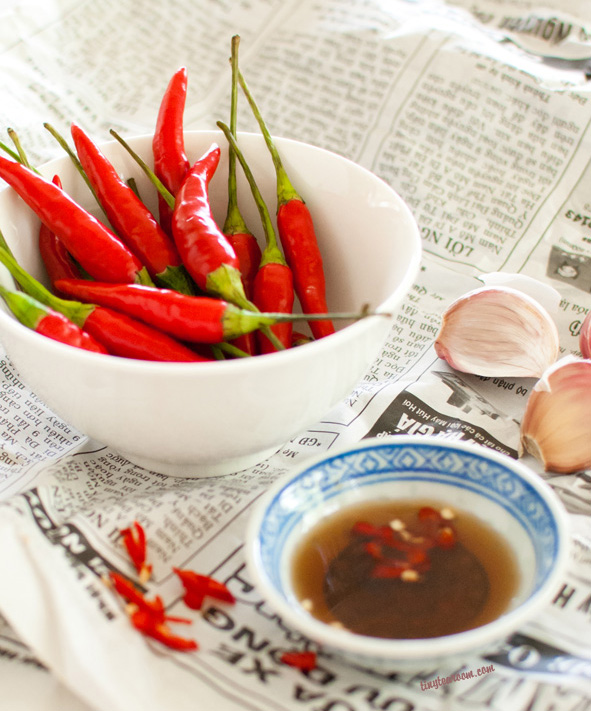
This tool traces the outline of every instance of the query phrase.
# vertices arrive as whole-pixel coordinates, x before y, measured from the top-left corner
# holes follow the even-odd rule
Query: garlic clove
[[[546,310],[535,300],[523,292],[507,287],[483,287],[472,291],[455,300],[446,310],[443,316],[442,325],[434,344],[437,355],[448,362],[451,367],[460,371],[487,377],[540,377],[549,365],[555,362],[559,352],[559,339],[556,325]]]
[[[486,287],[496,287],[500,286],[512,288],[517,290],[523,292],[537,301],[551,315],[558,313],[561,299],[561,294],[557,289],[530,276],[518,273],[492,272],[477,277]]]
[[[586,359],[591,358],[591,310],[585,318],[581,327],[579,338],[579,346],[582,356]]]
[[[591,467],[591,438],[589,434],[589,423],[591,419],[591,399],[588,394],[591,390],[591,359],[578,359],[570,356],[560,360],[548,369],[534,387],[528,399],[520,428],[520,456],[527,452],[542,462],[546,471],[552,471],[558,473],[571,473]]]

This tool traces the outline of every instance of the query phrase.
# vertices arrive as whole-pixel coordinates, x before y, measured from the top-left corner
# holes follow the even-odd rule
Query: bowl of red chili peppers
[[[162,168],[163,139],[159,133],[125,139],[98,140],[72,124],[71,139],[92,191],[69,155],[58,158],[37,171],[9,157],[0,157],[0,176],[10,185],[0,192],[1,276],[0,338],[8,356],[26,384],[70,425],[145,467],[165,474],[194,477],[223,475],[260,463],[293,437],[323,417],[361,379],[387,337],[398,305],[417,274],[421,252],[418,229],[409,209],[393,189],[369,171],[336,154],[292,140],[273,139],[281,164],[280,172],[263,134],[234,134],[222,123],[219,130],[183,132],[184,178],[177,181]],[[254,266],[251,286],[244,267]],[[160,192],[153,174],[167,183]],[[286,230],[292,234],[286,242],[279,238]],[[290,181],[277,183],[284,172]]]

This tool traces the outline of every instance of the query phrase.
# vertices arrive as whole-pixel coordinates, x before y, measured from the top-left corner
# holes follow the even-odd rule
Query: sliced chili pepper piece
[[[168,83],[160,104],[152,144],[155,174],[172,194],[176,195],[190,167],[190,164],[185,151],[183,117],[186,101],[188,81],[186,67],[180,67],[174,74]],[[160,224],[167,233],[171,235],[171,227],[172,211],[165,200],[159,194],[158,199]]]
[[[352,527],[351,532],[355,535],[374,538],[387,543],[393,540],[395,534],[392,528],[387,525],[375,525],[365,521],[357,521]]]
[[[373,558],[377,559],[381,559],[384,557],[384,553],[383,546],[379,542],[375,541],[369,541],[364,544],[364,550]]]
[[[133,626],[144,635],[152,638],[161,643],[169,648],[179,651],[193,651],[198,649],[198,645],[195,640],[179,636],[173,633],[165,622],[156,621],[150,614],[142,610],[137,610],[130,615],[130,620]]]
[[[191,624],[193,621],[187,618],[167,615],[162,598],[157,595],[151,600],[145,597],[144,593],[139,589],[130,581],[116,571],[110,571],[109,576],[112,584],[117,593],[128,603],[152,617],[155,622],[170,622],[186,624]]]
[[[407,553],[407,560],[412,567],[422,565],[428,562],[428,555],[426,550],[421,548],[415,547],[417,548],[411,548]]]
[[[141,582],[146,582],[150,577],[152,570],[152,565],[148,564],[146,560],[147,550],[147,543],[144,528],[138,521],[134,521],[132,526],[124,528],[120,532],[125,547],[132,562],[138,573]]]
[[[250,187],[262,221],[266,242],[254,282],[253,299],[255,306],[261,311],[281,313],[293,313],[294,293],[292,271],[286,262],[278,245],[276,236],[267,207],[245,158],[229,129],[221,122],[217,122],[218,126],[224,133],[241,165]],[[288,322],[272,326],[271,330],[284,348],[291,348],[292,324]],[[260,353],[268,353],[278,350],[265,334],[261,333],[257,336]]]
[[[238,79],[260,128],[274,163],[277,177],[277,227],[287,262],[293,271],[294,287],[304,313],[327,313],[326,288],[323,261],[310,211],[302,198],[292,184],[283,165],[275,144],[242,74],[239,72]],[[310,327],[315,338],[320,338],[334,333],[335,329],[330,319],[311,323]]]
[[[111,162],[85,132],[76,123],[71,124],[71,134],[82,166],[110,223],[119,237],[146,267],[151,277],[161,284],[185,293],[192,293],[191,284],[174,243],[161,227],[150,211],[122,178]]]
[[[107,349],[97,340],[59,312],[52,309],[28,295],[21,292],[11,291],[0,286],[0,294],[11,311],[22,324],[42,335],[62,343],[93,352],[107,354]]]
[[[61,313],[89,333],[106,348],[109,353],[123,357],[157,361],[200,362],[206,359],[170,336],[138,320],[113,310],[94,305],[59,298],[50,292],[23,269],[5,249],[0,248],[0,259],[23,289],[35,299]]]
[[[166,615],[164,605],[160,596],[156,596],[153,600],[148,600],[143,593],[124,577],[115,571],[110,571],[109,577],[112,584],[117,593],[132,606],[128,610],[128,615],[133,626],[144,635],[151,637],[171,648],[181,651],[191,651],[199,648],[195,640],[185,638],[174,634],[168,626],[167,622],[190,624],[191,620],[185,618]]]
[[[201,609],[203,602],[206,597],[211,597],[217,600],[232,604],[235,603],[235,598],[225,584],[212,578],[212,577],[200,574],[193,571],[174,568],[172,569],[179,577],[185,589],[184,601],[187,606],[193,609]]]
[[[424,506],[419,509],[418,514],[417,514],[419,521],[431,521],[435,522],[439,524],[444,520],[441,515],[439,511],[432,507],[428,506]]]
[[[166,618],[164,605],[162,600],[158,595],[152,600],[148,600],[145,596],[143,592],[139,589],[130,581],[122,575],[114,571],[110,571],[109,576],[112,584],[117,593],[125,600],[129,603],[146,612],[158,619],[164,621]]]
[[[289,651],[283,653],[280,658],[281,662],[286,665],[305,671],[313,671],[317,666],[317,654],[312,651]]]
[[[146,269],[133,253],[120,241],[116,235],[56,185],[18,163],[4,158],[0,156],[0,176],[10,185],[38,216],[47,227],[59,237],[68,251],[92,277],[104,281],[124,283],[152,283]]]
[[[454,547],[456,542],[456,532],[451,526],[447,525],[439,529],[436,535],[435,539],[435,543],[438,547],[442,548],[447,549]]]
[[[402,561],[393,562],[387,561],[389,562],[381,562],[375,565],[371,573],[372,578],[388,579],[393,578],[399,578],[405,570],[409,570],[409,565]]]

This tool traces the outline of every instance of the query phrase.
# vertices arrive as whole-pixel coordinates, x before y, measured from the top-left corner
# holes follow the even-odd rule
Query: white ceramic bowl
[[[295,471],[277,481],[258,503],[252,513],[247,533],[246,554],[250,574],[256,587],[285,623],[333,654],[355,663],[388,668],[413,668],[452,663],[458,657],[485,650],[538,614],[551,600],[561,583],[568,555],[568,521],[564,508],[553,491],[540,477],[518,462],[480,446],[454,443],[437,437],[399,436],[370,439],[335,453],[330,453],[305,463]],[[426,639],[382,639],[353,633],[319,621],[303,608],[293,591],[292,558],[303,536],[319,522],[343,507],[376,500],[418,500],[440,500],[459,510],[468,511],[492,527],[506,539],[514,553],[520,574],[519,584],[508,610],[494,621],[474,629],[451,635]]]
[[[297,433],[317,421],[353,388],[378,352],[392,324],[385,316],[367,318],[349,325],[340,324],[337,334],[291,350],[248,359],[196,364],[155,363],[92,354],[51,341],[23,327],[0,308],[0,339],[25,382],[58,414],[78,430],[114,448],[134,462],[161,473],[182,476],[212,476],[237,471],[262,461]],[[276,140],[286,168],[314,215],[326,273],[329,308],[335,311],[358,311],[366,302],[373,309],[391,313],[409,289],[418,270],[421,250],[417,226],[405,203],[388,185],[370,172],[335,154],[296,141]],[[38,219],[11,189],[0,191],[0,228],[21,265],[42,281],[46,277],[37,247]],[[186,133],[186,147],[190,160],[196,160],[216,141],[222,148],[222,160],[211,185],[210,195],[216,218],[224,224],[227,189],[227,142],[219,130]],[[243,134],[238,138],[272,214],[276,205],[274,168],[261,135]],[[98,216],[95,203],[67,156],[45,165],[42,172],[49,178],[58,173],[67,192]],[[113,141],[102,148],[125,177],[135,176],[141,194],[155,208],[155,191],[122,146]],[[238,167],[238,188],[243,212],[253,232],[261,234],[260,221],[248,187]],[[151,135],[128,140],[131,146],[149,162],[151,155]],[[0,282],[10,286],[14,282],[1,267]]]

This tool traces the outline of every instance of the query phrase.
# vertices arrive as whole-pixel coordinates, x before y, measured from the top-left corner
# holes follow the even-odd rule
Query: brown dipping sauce
[[[296,551],[292,572],[296,595],[304,607],[319,620],[368,636],[396,639],[428,638],[452,634],[478,627],[499,617],[508,607],[518,587],[519,575],[515,558],[507,542],[489,526],[467,512],[459,511],[439,502],[421,500],[409,502],[369,502],[340,511],[321,522],[309,532]]]

